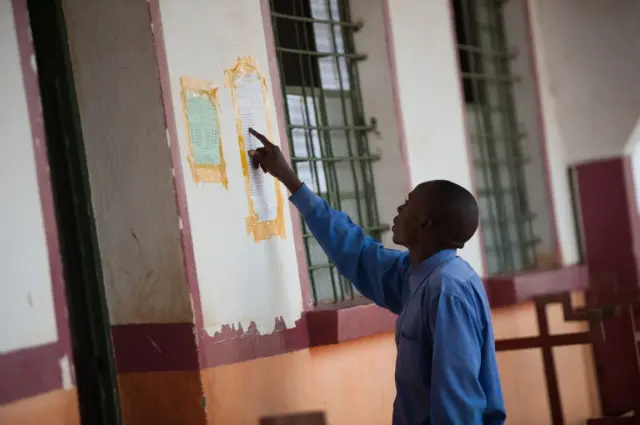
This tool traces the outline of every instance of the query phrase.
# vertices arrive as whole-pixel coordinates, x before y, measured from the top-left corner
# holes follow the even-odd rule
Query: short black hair
[[[468,190],[457,184],[447,180],[432,180],[422,184],[427,190],[428,213],[442,242],[446,247],[458,249],[463,248],[465,244],[475,233],[478,227],[479,219],[479,208],[476,199]]]

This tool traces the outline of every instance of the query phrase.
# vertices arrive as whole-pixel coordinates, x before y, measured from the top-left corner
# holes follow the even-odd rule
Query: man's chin
[[[392,239],[393,243],[398,245],[402,245],[402,242],[400,237],[394,232],[392,236]]]

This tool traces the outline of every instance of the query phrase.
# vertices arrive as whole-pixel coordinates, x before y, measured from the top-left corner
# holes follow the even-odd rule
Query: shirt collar
[[[410,287],[412,292],[428,277],[431,272],[444,263],[456,257],[457,253],[455,249],[444,249],[434,254],[426,259],[416,266],[411,268],[410,275]]]

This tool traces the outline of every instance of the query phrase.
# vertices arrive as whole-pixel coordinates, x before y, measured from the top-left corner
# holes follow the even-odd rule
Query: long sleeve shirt
[[[332,209],[327,202],[303,185],[290,199],[302,215],[308,227],[330,259],[344,276],[351,281],[362,294],[378,305],[399,315],[396,327],[397,356],[395,378],[397,392],[393,412],[393,425],[502,425],[506,418],[495,353],[495,347],[488,301],[481,279],[473,269],[452,250],[442,250],[412,268],[407,252],[383,248],[382,244],[369,237],[344,213]]]

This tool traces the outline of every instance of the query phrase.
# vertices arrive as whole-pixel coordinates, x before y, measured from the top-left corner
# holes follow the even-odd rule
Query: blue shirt
[[[299,210],[318,242],[341,273],[354,284],[359,291],[378,305],[399,315],[396,328],[397,357],[395,378],[397,393],[393,411],[393,425],[502,425],[506,418],[495,353],[495,347],[488,300],[481,280],[475,271],[452,250],[443,250],[430,257],[413,269],[410,264],[408,252],[383,248],[382,244],[369,237],[343,213],[332,209],[327,202],[303,185],[290,199]]]

